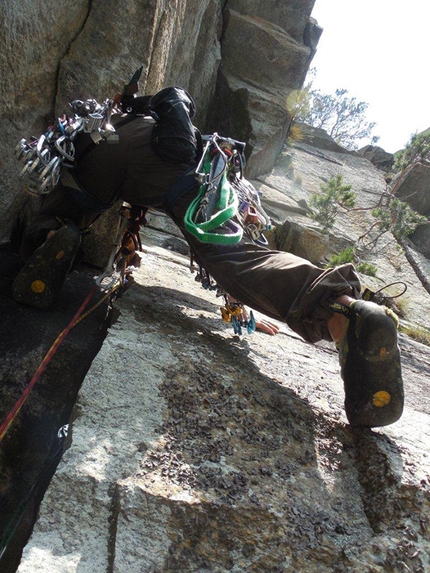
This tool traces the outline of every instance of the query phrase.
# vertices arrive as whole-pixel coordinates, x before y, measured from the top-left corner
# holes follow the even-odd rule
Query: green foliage
[[[337,254],[330,257],[326,268],[330,268],[334,267],[348,263],[353,263],[355,256],[355,251],[354,246],[350,246],[345,249]],[[356,265],[356,269],[363,274],[370,276],[376,276],[377,271],[377,267],[367,262],[363,262]]]
[[[322,194],[312,194],[310,198],[309,204],[311,211],[309,215],[312,219],[321,224],[324,232],[326,232],[332,228],[339,211],[339,206],[346,209],[351,208],[355,205],[356,194],[350,191],[352,186],[343,184],[342,175],[338,174],[337,176],[329,180],[326,185],[321,185]]]
[[[354,247],[350,246],[345,249],[337,254],[330,257],[327,266],[329,268],[338,266],[347,263],[352,263],[354,260]]]
[[[372,210],[372,215],[379,220],[377,223],[382,232],[390,231],[398,241],[403,239],[413,233],[418,226],[426,222],[427,218],[413,210],[407,203],[403,202],[396,198],[390,200],[387,205]]]
[[[376,266],[366,262],[364,262],[357,265],[357,271],[365,275],[375,277],[377,273],[377,269],[378,270]]]
[[[356,98],[349,97],[347,89],[337,89],[334,94],[324,94],[319,90],[313,88],[313,83],[316,73],[315,67],[310,71],[310,78],[296,99],[294,107],[295,115],[294,119],[317,128],[323,129],[338,143],[348,149],[358,150],[363,140],[371,140],[372,145],[378,142],[379,137],[371,135],[376,125],[374,122],[367,122],[365,116],[369,105],[364,102],[358,102]]]
[[[395,171],[399,171],[405,168],[409,165],[415,162],[425,160],[430,161],[430,132],[424,132],[422,133],[413,135],[404,150],[400,151],[395,154],[394,169]]]

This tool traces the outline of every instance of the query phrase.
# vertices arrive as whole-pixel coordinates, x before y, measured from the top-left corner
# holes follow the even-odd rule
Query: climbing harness
[[[113,99],[107,99],[100,104],[95,99],[75,100],[69,103],[72,112],[71,116],[64,114],[39,137],[32,136],[28,141],[24,138],[20,140],[15,150],[16,157],[24,164],[20,175],[26,191],[36,196],[48,194],[58,183],[69,169],[76,167],[76,162],[83,158],[100,142],[118,143],[119,137],[116,131],[119,127],[135,118],[137,114],[151,115],[155,121],[151,139],[151,146],[154,152],[166,161],[177,163],[194,161],[201,152],[201,137],[199,131],[193,125],[191,120],[195,113],[195,105],[191,96],[182,88],[175,86],[167,87],[152,96],[136,97],[139,80],[143,69],[142,65],[133,75],[121,93],[116,93]],[[76,158],[75,140],[81,133],[89,134],[91,140]],[[113,126],[110,121],[113,114],[125,114],[125,116]],[[75,199],[80,195],[75,193]]]

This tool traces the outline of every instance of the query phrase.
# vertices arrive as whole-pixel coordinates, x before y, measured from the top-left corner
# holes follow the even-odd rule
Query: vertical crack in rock
[[[383,451],[383,436],[373,436],[367,431],[360,430],[356,435],[357,467],[360,483],[363,489],[363,508],[374,534],[380,533],[384,526],[384,522],[397,520],[394,502],[398,483],[387,453]],[[386,443],[387,448],[395,447],[393,443]],[[393,453],[400,456],[399,452]]]
[[[109,493],[111,500],[111,506],[109,522],[108,556],[108,560],[107,573],[114,573],[116,546],[116,541],[118,525],[118,520],[120,509],[120,502],[119,487],[116,482],[109,487]]]
[[[167,11],[166,7],[162,7],[164,8],[160,8],[160,14],[156,13],[154,17],[154,30],[151,43],[152,45],[152,52],[149,59],[148,68],[146,75],[147,80],[152,77],[153,64],[157,59],[157,49],[159,37],[167,19]]]
[[[55,115],[55,106],[57,98],[59,82],[60,72],[61,67],[64,59],[70,52],[72,46],[76,41],[79,37],[84,29],[92,11],[93,0],[88,0],[88,5],[86,13],[82,21],[82,23],[77,30],[75,34],[67,45],[63,54],[59,59],[55,75],[54,83],[53,100],[51,104],[52,115]]]
[[[429,532],[428,528],[429,494],[424,483],[417,478],[418,468],[411,459],[404,462],[398,445],[387,436],[376,434],[370,431],[361,431],[356,435],[357,461],[360,482],[363,489],[363,507],[370,526],[377,537],[391,529],[390,542],[384,564],[389,567],[386,571],[407,571],[424,572],[428,567],[427,543]]]
[[[226,16],[226,12],[228,8],[229,0],[225,0],[223,4],[221,9],[222,21],[222,29],[219,41],[220,41],[221,47],[225,36],[226,30],[228,26],[228,17]]]

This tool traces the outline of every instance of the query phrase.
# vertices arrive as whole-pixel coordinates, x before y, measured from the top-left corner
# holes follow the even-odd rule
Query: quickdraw
[[[196,272],[195,280],[200,283],[205,290],[215,291],[217,297],[224,297],[224,306],[220,307],[221,315],[223,321],[232,325],[235,334],[241,336],[243,332],[244,327],[249,335],[256,330],[256,321],[252,310],[248,312],[244,304],[236,301],[228,294],[215,282],[207,271],[202,265],[198,264],[198,270],[195,265],[196,262],[193,254],[191,251],[190,260],[190,272]]]
[[[26,191],[37,196],[50,193],[57,184],[60,178],[62,168],[75,168],[75,140],[80,133],[88,133],[94,146],[105,140],[109,143],[116,143],[120,140],[111,122],[112,113],[125,113],[129,114],[142,113],[146,110],[148,97],[137,98],[138,83],[143,69],[142,65],[132,76],[129,83],[125,85],[122,93],[117,93],[113,99],[106,99],[101,105],[95,99],[75,100],[68,104],[73,113],[72,118],[64,114],[39,137],[32,136],[28,142],[25,138],[20,140],[15,149],[16,156],[24,165],[20,174]],[[82,153],[85,154],[92,147],[90,146]]]
[[[139,234],[140,226],[146,224],[145,214],[146,208],[133,207],[125,202],[120,209],[120,222],[109,260],[103,272],[95,279],[95,283],[101,291],[109,291],[117,283],[121,286],[116,292],[116,299],[120,296],[132,285],[133,281],[132,273],[133,269],[140,266],[140,257],[136,251],[142,250],[142,246]]]
[[[228,295],[225,295],[225,305],[220,308],[223,321],[232,324],[235,334],[242,335],[242,327],[246,328],[247,333],[250,334],[256,330],[256,323],[252,309],[248,315],[243,303],[237,302],[231,302]]]
[[[202,286],[205,290],[216,291],[216,297],[221,296],[224,294],[222,290],[212,278],[205,268],[199,263],[198,263],[192,250],[190,252],[190,264],[189,268],[191,273],[195,273],[195,281],[200,282]]]
[[[251,241],[262,246],[269,245],[263,231],[271,229],[271,220],[262,207],[259,192],[242,176],[245,163],[244,152],[245,144],[229,138],[223,138],[216,134],[202,137],[206,143],[202,158],[195,171],[196,178],[200,184],[199,194],[190,205],[184,218],[186,230],[202,242],[221,244],[236,244],[245,236]],[[224,296],[227,302],[220,310],[224,321],[232,324],[235,334],[242,335],[242,326],[249,334],[256,330],[255,318],[251,310],[249,317],[244,305],[239,302],[232,302],[231,297],[218,286],[204,267],[200,264],[195,278],[207,290],[217,291],[217,296]],[[191,272],[195,271],[193,254],[191,254]]]
[[[26,191],[36,196],[49,194],[59,181],[61,168],[73,168],[75,163],[75,140],[79,133],[88,133],[95,145],[103,140],[107,140],[111,143],[117,143],[119,137],[110,123],[113,107],[113,100],[107,100],[100,105],[95,99],[88,99],[84,101],[75,100],[69,104],[73,112],[73,116],[69,117],[65,114],[58,118],[55,124],[49,127],[46,132],[38,137],[31,137],[29,141],[23,138],[16,147],[15,152],[16,156],[24,165],[20,174]]]
[[[264,232],[272,229],[270,217],[266,213],[261,205],[260,194],[246,179],[242,178],[232,181],[239,198],[238,218],[246,236],[253,242],[262,246],[268,246],[268,242]]]

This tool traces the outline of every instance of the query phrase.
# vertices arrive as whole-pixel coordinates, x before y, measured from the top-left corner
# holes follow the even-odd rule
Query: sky
[[[430,127],[430,70],[428,65],[430,44],[429,36],[430,16],[430,0],[316,0],[312,15],[323,29],[311,67],[316,69],[316,77],[312,85],[324,93],[333,94],[337,88],[348,89],[348,96],[367,103],[366,121],[377,123],[372,134],[381,137],[377,144],[391,154],[404,148],[412,135]]]

